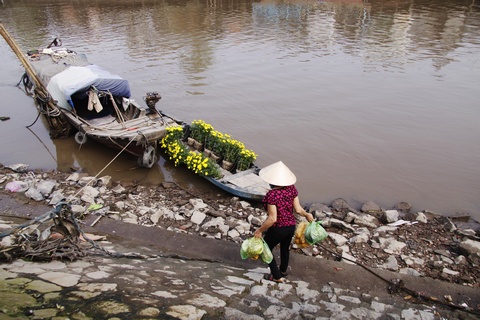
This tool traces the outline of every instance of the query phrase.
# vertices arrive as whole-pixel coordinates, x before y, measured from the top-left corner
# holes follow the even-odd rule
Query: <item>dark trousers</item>
[[[294,235],[295,230],[295,226],[289,226],[285,227],[270,227],[265,234],[264,239],[267,244],[272,252],[273,254],[273,249],[280,243],[280,267],[278,267],[275,256],[269,266],[272,274],[275,279],[278,279],[282,277],[281,272],[286,272],[288,267],[289,261],[289,253],[291,241]]]

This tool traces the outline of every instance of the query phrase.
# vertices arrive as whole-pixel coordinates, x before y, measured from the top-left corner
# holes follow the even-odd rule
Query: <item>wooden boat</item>
[[[144,99],[149,109],[143,108],[132,99],[128,82],[124,79],[88,62],[86,56],[61,48],[57,49],[47,48],[27,53],[28,57],[35,72],[44,85],[61,112],[76,131],[75,140],[80,145],[85,143],[87,139],[91,139],[111,148],[125,151],[134,156],[138,157],[138,165],[149,168],[158,161],[158,142],[165,136],[166,127],[181,124],[181,122],[174,119],[157,110],[155,106],[160,97],[156,92],[148,93]]]
[[[27,70],[23,79],[23,83],[27,92],[32,94],[37,103],[40,112],[46,116],[50,126],[50,133],[53,138],[65,136],[75,133],[75,141],[80,145],[91,139],[111,148],[123,151],[137,157],[139,166],[150,168],[157,162],[159,153],[159,141],[165,136],[167,126],[182,126],[183,122],[177,120],[156,109],[156,104],[161,98],[159,94],[155,92],[147,93],[144,98],[147,108],[142,107],[132,98],[128,81],[103,69],[96,65],[89,63],[85,55],[61,47],[61,41],[55,39],[49,46],[23,54],[1,23],[0,31]]]
[[[25,67],[26,72],[23,81],[26,91],[31,93],[36,101],[40,112],[44,114],[50,126],[50,133],[53,138],[69,135],[75,132],[75,141],[80,145],[91,139],[111,148],[121,150],[138,157],[138,165],[150,168],[157,162],[161,139],[166,135],[168,127],[179,126],[187,133],[189,126],[182,122],[171,117],[156,109],[156,104],[161,98],[156,92],[147,93],[144,99],[148,108],[143,108],[131,99],[128,81],[88,62],[86,56],[61,47],[61,41],[55,39],[49,46],[24,54],[0,22],[0,32]],[[204,176],[207,180],[223,190],[244,199],[258,201],[262,199],[271,187],[257,175],[260,169],[253,164],[249,169],[237,173],[219,168],[222,173],[220,179]]]

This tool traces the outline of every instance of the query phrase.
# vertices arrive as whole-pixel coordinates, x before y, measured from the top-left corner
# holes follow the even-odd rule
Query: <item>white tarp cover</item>
[[[96,65],[88,65],[83,67],[72,66],[52,77],[47,85],[47,89],[53,98],[58,101],[58,106],[67,110],[71,110],[71,96],[76,93],[86,96],[90,86],[95,86],[98,90],[105,91],[110,91],[115,96],[119,96],[129,98],[131,95],[128,81],[103,69]]]

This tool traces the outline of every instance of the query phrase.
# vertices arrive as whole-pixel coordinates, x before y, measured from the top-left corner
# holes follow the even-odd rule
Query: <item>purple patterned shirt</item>
[[[279,189],[273,189],[267,192],[266,196],[262,200],[265,210],[267,210],[267,204],[275,205],[277,210],[277,221],[273,225],[273,227],[280,227],[291,226],[296,224],[296,220],[293,211],[293,200],[298,196],[298,192],[294,185],[290,185]]]

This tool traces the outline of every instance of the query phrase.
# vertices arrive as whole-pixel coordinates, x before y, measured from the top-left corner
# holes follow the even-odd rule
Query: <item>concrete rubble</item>
[[[416,305],[394,297],[381,297],[345,288],[333,282],[313,285],[301,280],[293,280],[283,284],[277,284],[261,279],[267,269],[261,267],[246,269],[217,263],[198,261],[183,261],[178,259],[153,257],[146,260],[116,259],[97,257],[91,257],[68,263],[56,261],[48,263],[17,261],[1,266],[0,277],[2,285],[0,303],[3,320],[23,316],[33,319],[261,319],[450,319],[476,319],[459,311],[446,311],[430,305]]]
[[[127,230],[140,230],[145,234],[174,234],[178,237],[195,237],[197,242],[209,243],[212,251],[222,252],[216,246],[228,246],[228,254],[205,261],[201,255],[192,259],[182,259],[162,254],[145,247],[141,251],[147,258],[137,259],[89,256],[73,262],[54,261],[47,264],[20,260],[2,264],[0,271],[3,300],[1,310],[5,317],[22,313],[34,319],[92,319],[99,318],[244,319],[455,319],[475,319],[480,306],[479,282],[480,244],[478,223],[464,217],[458,220],[426,211],[411,213],[407,202],[402,202],[387,211],[370,201],[357,210],[340,198],[330,204],[312,204],[308,208],[328,231],[329,238],[320,244],[300,249],[293,244],[292,273],[286,284],[277,284],[261,279],[268,269],[260,263],[239,260],[239,246],[266,219],[266,212],[259,206],[236,198],[208,200],[199,198],[171,183],[164,183],[160,186],[146,186],[112,181],[108,175],[98,178],[79,173],[72,174],[32,171],[21,164],[0,170],[0,186],[5,194],[23,195],[36,203],[50,207],[66,199],[78,219],[88,222],[88,227],[118,236],[128,237]],[[467,298],[450,291],[437,298],[441,306],[435,305],[434,300],[419,303],[418,297],[389,295],[387,291],[372,295],[337,279],[322,275],[324,281],[320,284],[293,267],[301,262],[301,266],[331,264],[336,273],[365,266],[398,278],[418,278],[418,283],[427,279],[454,285],[468,291]],[[174,245],[169,250],[166,245],[161,249],[191,256],[195,253]],[[0,232],[16,226],[5,218],[0,223]],[[114,251],[124,248],[113,241],[101,244]],[[110,230],[116,224],[125,226],[123,236]],[[11,240],[8,235],[2,239],[1,246],[7,246]],[[444,307],[449,303],[456,308]],[[196,253],[203,252],[200,246]]]

